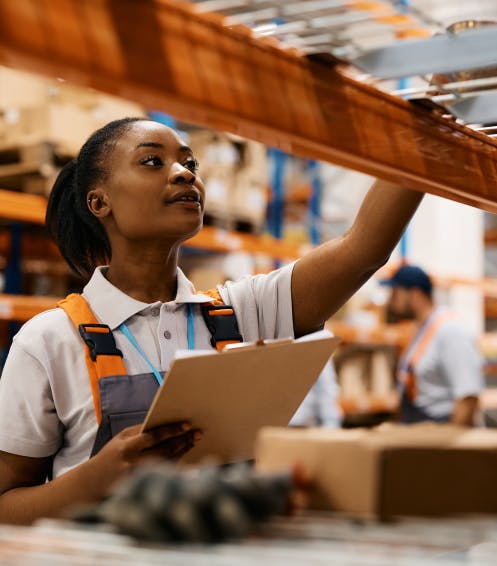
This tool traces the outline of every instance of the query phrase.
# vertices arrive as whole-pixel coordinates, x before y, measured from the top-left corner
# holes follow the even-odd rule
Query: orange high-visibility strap
[[[414,402],[417,397],[418,391],[416,375],[416,368],[437,332],[446,322],[455,316],[451,313],[446,311],[442,311],[430,321],[421,338],[406,362],[407,371],[399,371],[399,378],[404,383],[406,395],[410,401]]]
[[[127,371],[121,356],[114,354],[99,354],[92,358],[90,349],[87,345],[85,349],[85,357],[97,421],[99,425],[101,420],[100,397],[98,383],[101,378],[116,375],[126,375]],[[91,333],[113,333],[107,325],[99,323],[87,302],[80,294],[73,293],[57,304],[65,311],[77,329],[82,325],[90,326],[96,324],[96,327],[91,327]],[[199,292],[210,297],[212,301],[201,304],[204,317],[209,320],[209,330],[217,324],[215,317],[225,316],[232,319],[236,322],[235,314],[231,307],[221,308],[225,305],[217,288]],[[215,345],[216,350],[221,350],[227,345],[242,342],[241,335],[228,340],[216,340]]]
[[[212,302],[203,303],[206,305],[212,304],[215,305],[220,306],[225,304],[218,289],[217,288],[213,288],[205,291],[198,291],[197,294],[200,294],[208,296],[212,298]]]
[[[239,343],[244,340],[238,330],[235,313],[232,307],[225,304],[217,288],[199,292],[212,298],[212,301],[201,305],[202,313],[207,326],[212,335],[211,344],[220,352],[226,345]],[[225,320],[230,321],[232,329],[230,332],[231,336],[220,339],[216,339],[216,329],[222,321],[216,317],[225,317]]]
[[[98,384],[99,380],[105,377],[116,375],[126,375],[127,371],[122,358],[118,355],[108,355],[104,354],[96,355],[94,361],[91,356],[90,347],[85,347],[85,358],[88,371],[95,412],[98,424],[101,422],[100,397]],[[84,298],[79,294],[73,293],[58,303],[58,306],[64,310],[77,329],[82,325],[87,325],[96,324],[101,326],[91,328],[92,332],[101,333],[111,332],[110,328],[100,324]]]

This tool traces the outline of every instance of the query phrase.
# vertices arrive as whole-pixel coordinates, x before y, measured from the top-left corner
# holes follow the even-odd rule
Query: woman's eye
[[[150,155],[143,159],[140,163],[143,165],[151,166],[155,167],[159,167],[163,165],[163,163],[162,159],[158,156],[154,155]]]
[[[197,172],[199,168],[199,164],[197,160],[193,158],[192,158],[183,163],[183,166],[188,169],[192,172]]]

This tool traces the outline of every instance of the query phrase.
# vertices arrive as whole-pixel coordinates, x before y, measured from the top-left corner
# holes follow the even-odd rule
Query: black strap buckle
[[[208,329],[211,334],[210,344],[215,348],[217,343],[223,341],[235,341],[242,342],[243,340],[242,336],[239,331],[236,317],[231,306],[227,305],[201,305],[201,311],[205,322]],[[218,310],[231,310],[232,312],[228,314],[211,315],[209,311],[215,311]]]
[[[108,325],[102,324],[80,324],[78,328],[81,336],[89,348],[91,359],[95,362],[98,355],[116,355],[122,358],[123,354],[116,346],[115,340],[112,332]],[[107,329],[107,332],[102,332],[87,330],[93,328]]]

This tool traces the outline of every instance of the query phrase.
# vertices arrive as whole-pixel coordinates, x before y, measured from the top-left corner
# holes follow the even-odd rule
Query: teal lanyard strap
[[[189,303],[186,304],[187,310],[187,334],[188,350],[195,350],[194,324],[194,319],[192,307],[193,306]]]
[[[128,339],[133,346],[138,352],[143,359],[147,364],[152,371],[159,385],[159,386],[163,384],[163,380],[162,376],[157,368],[152,364],[143,351],[127,327],[123,322],[119,327],[119,328]]]
[[[147,364],[153,373],[159,385],[162,385],[163,379],[159,371],[150,361],[133,336],[126,325],[122,323],[119,328]],[[194,319],[192,304],[186,304],[187,312],[187,334],[188,350],[195,350]]]

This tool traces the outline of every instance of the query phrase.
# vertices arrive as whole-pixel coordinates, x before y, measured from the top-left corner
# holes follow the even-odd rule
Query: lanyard
[[[124,322],[118,327],[137,351],[149,367],[154,375],[160,387],[163,382],[163,378],[160,372],[152,363],[148,358]],[[187,335],[188,349],[193,350],[195,346],[194,329],[194,318],[191,304],[187,303],[186,305],[187,311]]]

